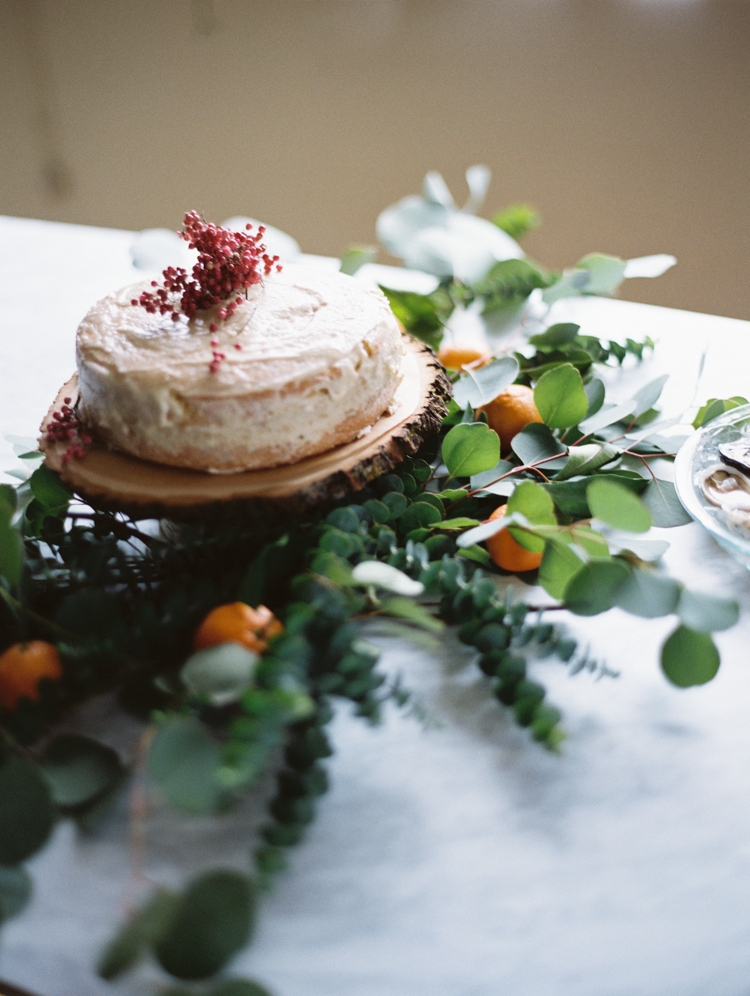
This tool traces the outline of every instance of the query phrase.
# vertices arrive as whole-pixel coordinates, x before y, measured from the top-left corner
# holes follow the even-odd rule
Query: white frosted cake
[[[400,379],[403,350],[401,331],[382,292],[344,274],[314,267],[288,264],[251,287],[232,315],[218,317],[216,307],[191,316],[151,313],[135,301],[153,285],[146,282],[119,291],[98,302],[83,319],[77,334],[77,360],[80,388],[80,417],[107,444],[126,453],[163,464],[215,472],[234,472],[295,462],[354,439],[388,409]]]

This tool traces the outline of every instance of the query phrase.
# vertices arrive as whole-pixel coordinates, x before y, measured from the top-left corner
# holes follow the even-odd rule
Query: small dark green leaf
[[[681,587],[677,581],[665,575],[652,571],[635,568],[617,591],[616,598],[616,605],[628,612],[643,618],[654,618],[674,613],[680,597]]]
[[[560,443],[548,426],[540,423],[530,423],[514,436],[511,443],[512,449],[524,465],[534,465],[546,460],[543,467],[547,470],[553,470],[564,465],[567,447]],[[549,459],[557,457],[562,459]]]
[[[0,870],[0,924],[20,913],[27,904],[31,896],[32,890],[32,883],[31,878],[25,868],[17,866],[9,866],[1,865]]]
[[[573,365],[567,363],[556,367],[542,375],[534,390],[535,403],[544,423],[551,428],[567,428],[575,425],[585,417],[589,404],[583,386],[580,374]]]
[[[178,901],[176,909],[163,935],[156,941],[155,952],[160,963],[165,970],[180,979],[194,980],[207,978],[219,971],[233,955],[243,948],[250,938],[254,924],[255,896],[252,884],[248,877],[232,871],[216,870],[205,873],[193,881]]]
[[[692,591],[684,589],[680,598],[677,612],[683,624],[690,629],[703,632],[723,630],[736,624],[739,617],[739,606],[735,600]]]
[[[449,431],[443,442],[443,458],[451,477],[469,477],[495,467],[500,457],[500,441],[498,435],[483,422],[457,425]]]
[[[586,488],[589,482],[589,477],[576,480],[559,482],[555,481],[542,485],[554,501],[556,507],[565,515],[570,516],[574,519],[582,519],[589,518],[591,514],[586,499]]]
[[[720,663],[719,653],[709,634],[695,631],[681,624],[670,636],[663,645],[661,653],[661,666],[667,678],[675,685],[682,688],[703,684],[711,680],[717,673]]]
[[[38,768],[29,762],[11,756],[0,767],[0,865],[15,865],[25,860],[38,851],[46,842],[53,828],[55,817],[54,805],[48,785]]]
[[[646,532],[651,526],[651,517],[638,496],[631,490],[604,475],[600,475],[591,480],[586,490],[587,502],[594,517],[617,529],[638,533]]]
[[[672,527],[682,525],[690,522],[691,518],[683,507],[678,498],[673,484],[669,481],[656,479],[649,482],[641,497],[644,505],[650,513],[653,525],[659,527]]]
[[[401,517],[399,523],[401,529],[406,535],[417,529],[428,528],[440,522],[443,516],[441,512],[433,504],[422,501],[417,501],[410,505]]]
[[[63,484],[58,475],[44,464],[33,472],[29,480],[30,486],[35,498],[47,509],[54,514],[60,514],[66,510],[72,496],[71,491]]]
[[[569,583],[564,594],[564,604],[571,611],[580,615],[595,615],[608,610],[616,604],[618,590],[629,574],[629,569],[621,560],[593,560],[582,567]]]
[[[119,757],[115,751],[93,739],[73,733],[63,733],[54,738],[46,747],[40,759],[40,766],[50,785],[55,803],[62,807],[75,807],[87,804],[105,792],[121,777],[123,770]]]
[[[220,807],[223,797],[223,790],[218,780],[217,773],[221,765],[221,750],[206,728],[197,718],[190,716],[181,716],[169,719],[157,732],[148,757],[148,770],[170,803],[186,812],[205,813],[214,811]]]
[[[389,511],[391,519],[396,519],[403,514],[406,509],[408,504],[408,500],[405,495],[396,491],[391,491],[383,495],[381,499],[382,503],[386,506]]]
[[[146,948],[151,947],[165,932],[176,911],[179,900],[177,895],[162,889],[157,889],[149,898],[145,905],[129,919],[107,945],[101,956],[96,969],[99,976],[108,981],[114,980],[135,965],[145,952]]]

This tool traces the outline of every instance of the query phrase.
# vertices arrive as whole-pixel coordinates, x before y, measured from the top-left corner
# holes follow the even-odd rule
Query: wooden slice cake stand
[[[95,440],[83,457],[63,461],[66,442],[49,442],[43,438],[53,412],[60,409],[64,398],[70,398],[73,406],[78,400],[77,374],[63,386],[42,425],[43,440],[41,444],[48,465],[76,493],[96,509],[124,511],[135,517],[180,518],[200,516],[220,510],[242,510],[254,514],[276,511],[300,513],[326,500],[335,500],[361,488],[416,451],[423,439],[439,430],[451,389],[450,381],[427,345],[407,337],[403,380],[396,394],[393,413],[382,416],[370,429],[350,443],[294,464],[231,474],[212,474],[153,463],[110,449]]]

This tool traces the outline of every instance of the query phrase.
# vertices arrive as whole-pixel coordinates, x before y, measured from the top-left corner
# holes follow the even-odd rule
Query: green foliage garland
[[[637,616],[676,615],[677,625],[662,650],[665,677],[680,687],[709,681],[720,664],[710,633],[736,621],[737,604],[692,592],[657,566],[666,544],[640,537],[651,525],[674,526],[687,521],[670,483],[654,476],[648,463],[674,454],[675,445],[655,416],[663,378],[616,405],[608,403],[595,365],[641,356],[653,343],[603,342],[566,323],[531,337],[525,349],[454,377],[454,393],[439,436],[425,441],[419,452],[348,500],[295,520],[226,518],[189,524],[157,523],[90,509],[66,489],[33,449],[20,455],[30,468],[17,488],[0,485],[0,651],[21,640],[42,639],[56,643],[65,668],[61,681],[41,681],[39,700],[24,699],[0,718],[0,920],[20,912],[32,887],[23,863],[45,845],[58,818],[92,819],[129,777],[117,754],[86,736],[50,733],[61,716],[96,695],[111,694],[146,723],[146,771],[170,804],[189,813],[221,812],[270,771],[275,781],[265,825],[246,874],[217,868],[190,880],[181,892],[157,888],[104,950],[97,971],[114,980],[147,954],[180,981],[211,980],[252,936],[258,895],[286,865],[287,849],[301,840],[329,783],[324,760],[333,752],[326,730],[336,698],[350,701],[361,718],[376,724],[387,700],[406,705],[411,694],[378,669],[378,649],[361,638],[360,621],[380,616],[435,633],[454,625],[460,640],[473,648],[491,692],[540,745],[557,752],[564,738],[560,714],[532,673],[535,658],[553,655],[570,669],[612,673],[581,650],[576,639],[553,620],[556,607],[584,616],[619,607]],[[445,280],[429,295],[386,291],[397,315],[410,332],[437,346],[451,311],[481,300],[488,315],[565,280],[524,260],[500,262],[475,286]],[[237,600],[270,607],[285,627],[260,657],[232,644],[192,653],[192,637],[201,621],[214,606]],[[522,546],[545,553],[535,579],[557,603],[545,610],[501,590],[483,540],[506,527]],[[502,459],[498,436],[475,411],[511,383],[531,384],[543,422],[522,429]],[[228,978],[205,991],[208,996],[264,996],[258,983]],[[713,401],[698,413],[700,422],[743,400]],[[504,221],[517,233],[534,219],[519,208]],[[505,500],[509,510],[501,520],[488,517]]]

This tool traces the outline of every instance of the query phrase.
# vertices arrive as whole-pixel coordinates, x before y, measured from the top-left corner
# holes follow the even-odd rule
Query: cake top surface
[[[228,394],[273,388],[279,385],[307,381],[361,350],[376,350],[381,339],[391,337],[397,324],[382,292],[342,273],[312,266],[289,264],[248,289],[246,297],[233,314],[217,323],[215,308],[173,321],[171,315],[152,314],[131,301],[151,286],[148,281],[128,287],[106,297],[92,307],[79,326],[77,341],[79,358],[117,376],[147,380],[173,377],[203,394]]]

